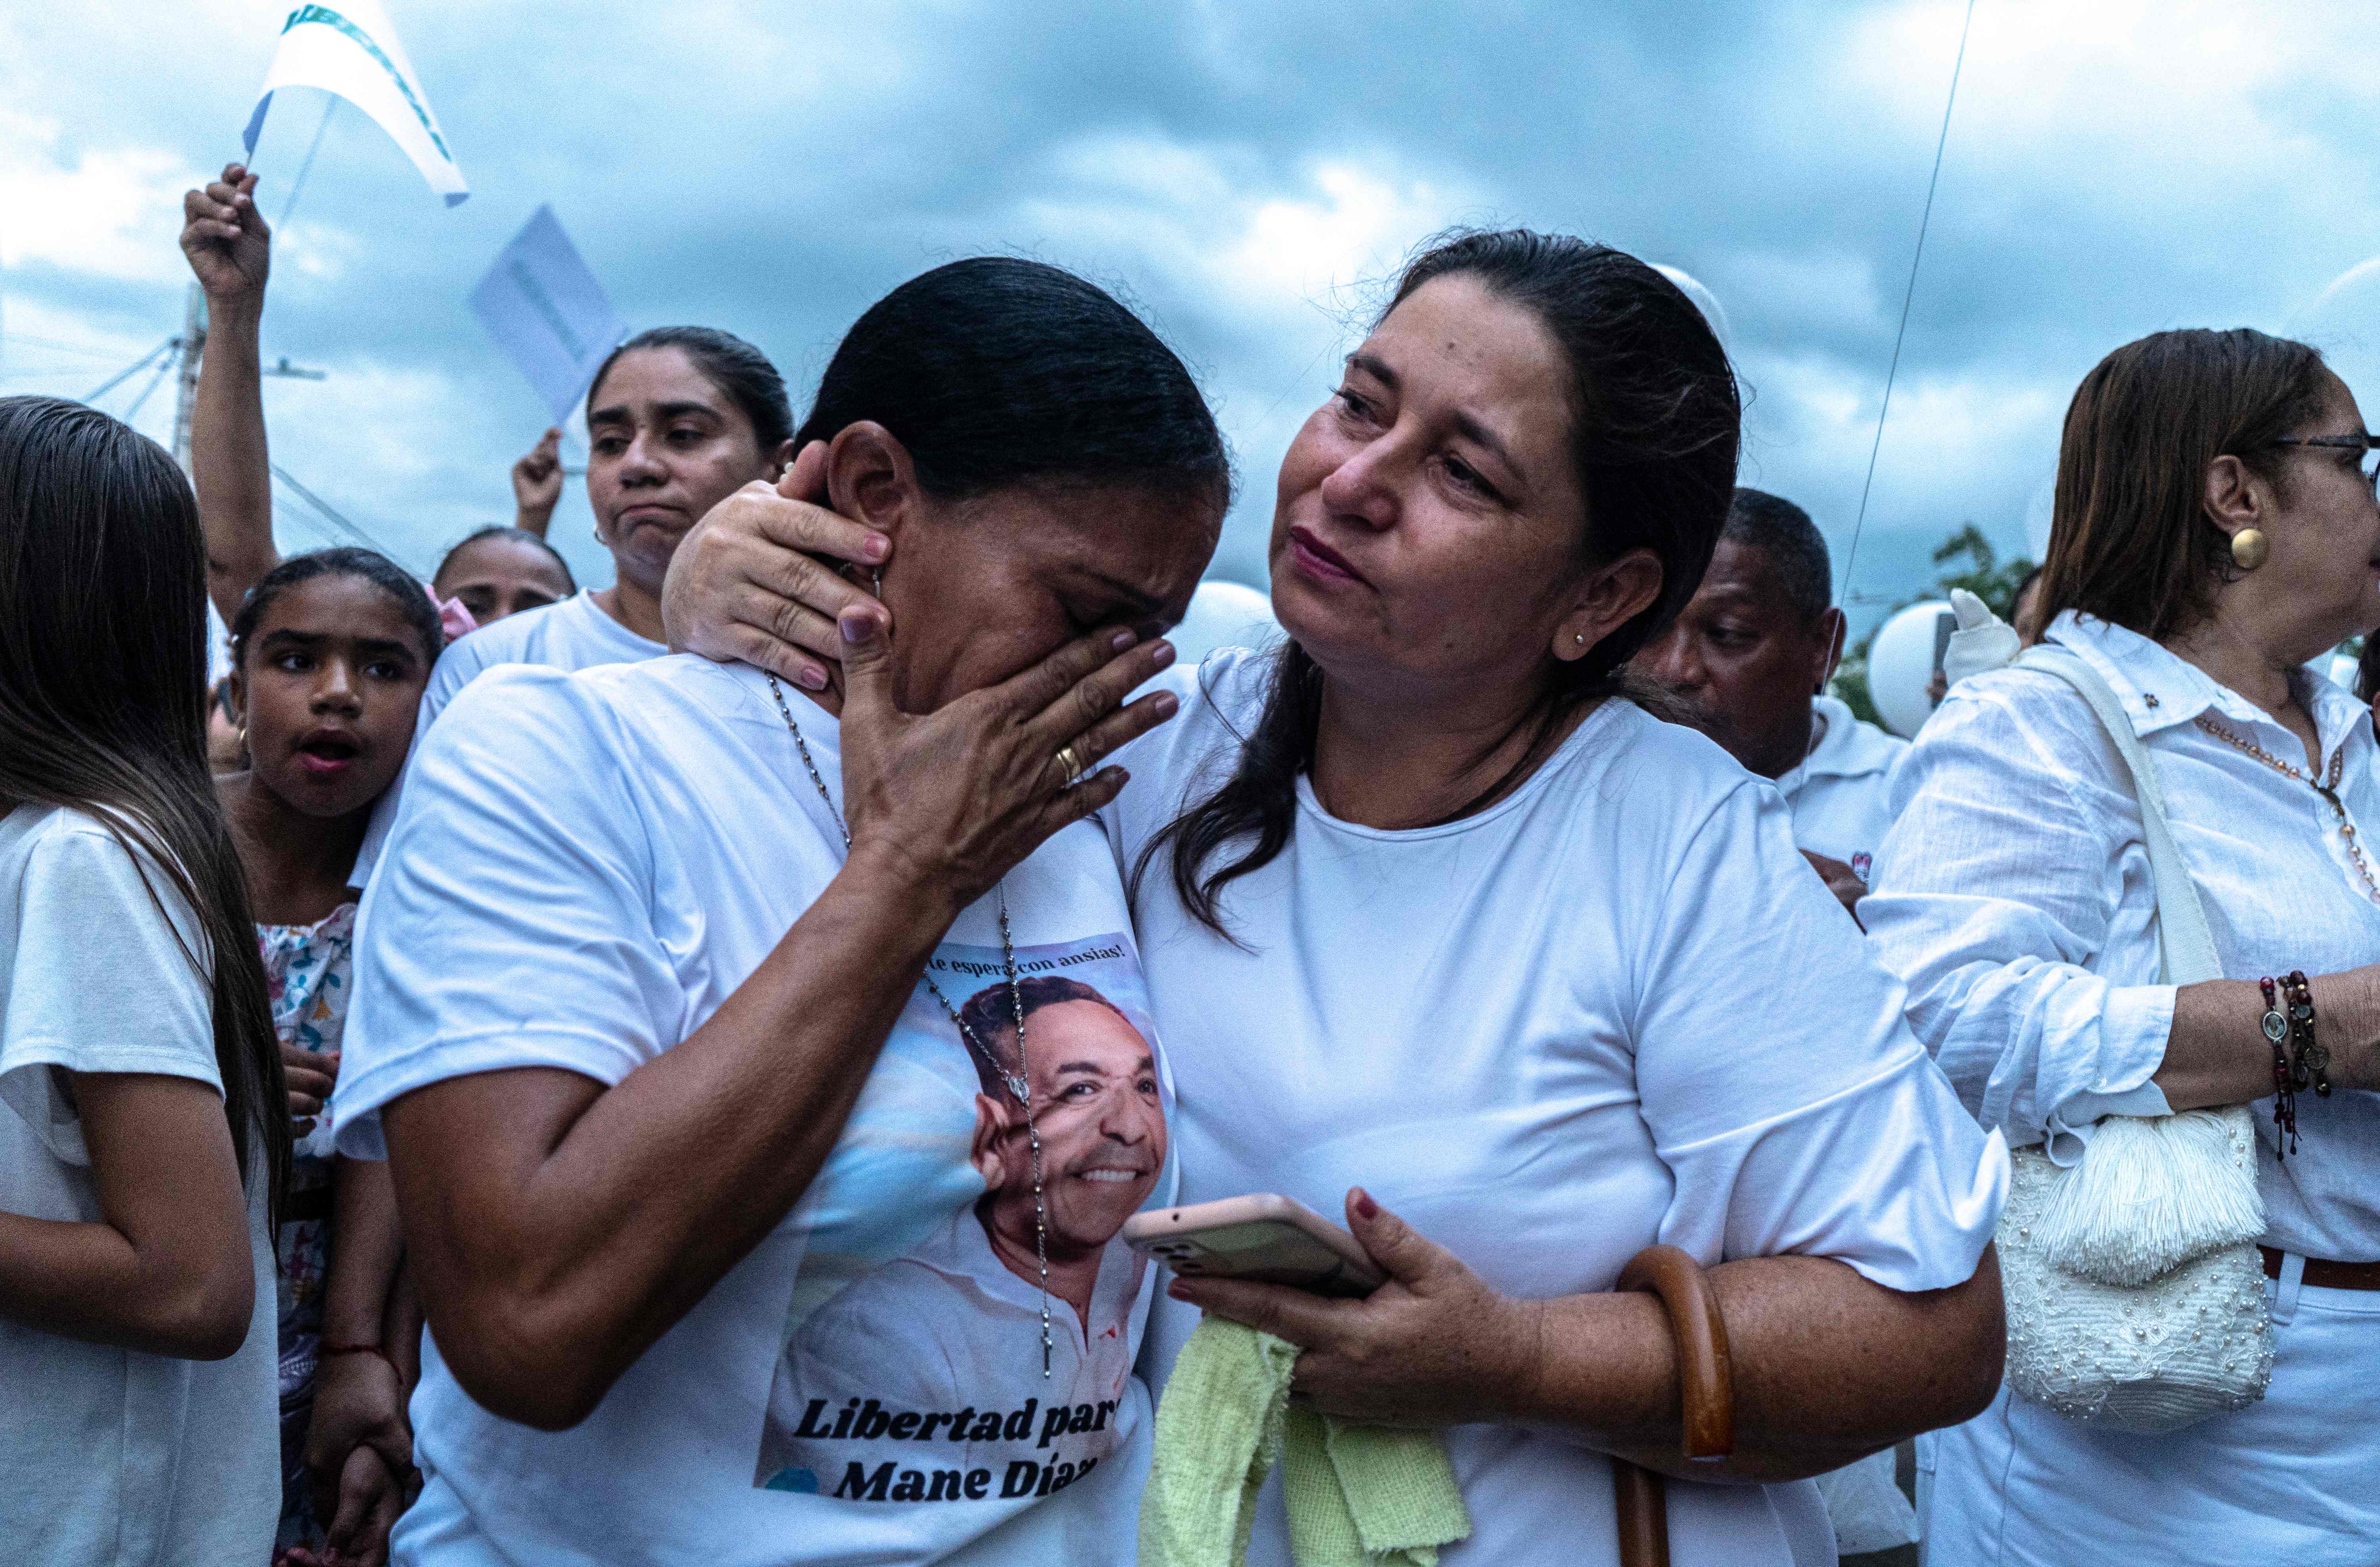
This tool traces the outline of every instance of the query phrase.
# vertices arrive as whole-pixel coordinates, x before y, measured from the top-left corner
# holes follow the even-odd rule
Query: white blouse
[[[1978,1130],[1902,1021],[1902,994],[1795,849],[1782,800],[1703,736],[1614,700],[1589,716],[1520,789],[1478,814],[1436,827],[1386,832],[1334,818],[1300,778],[1293,836],[1277,857],[1221,893],[1237,945],[1188,918],[1160,855],[1134,893],[1142,962],[1175,1076],[1184,1203],[1279,1191],[1334,1217],[1357,1183],[1503,1291],[1532,1299],[1609,1289],[1628,1257],[1657,1240],[1685,1247],[1705,1263],[1783,1253],[1833,1257],[1892,1290],[1934,1291],[1968,1279],[1998,1216],[2009,1165],[2000,1140]],[[1447,1558],[1466,1567],[1535,1567],[1615,1560],[1609,1462],[1559,1432],[1472,1424],[1446,1435],[1475,1532]],[[1232,768],[1260,709],[1270,670],[1261,656],[1229,650],[1166,676],[1183,713],[1124,755],[1134,780],[1104,818],[1126,869],[1181,806]],[[1814,1487],[1672,1484],[1669,1524],[1678,1561],[1776,1567],[1833,1558]],[[1160,1379],[1198,1314],[1160,1296],[1144,1364]],[[1290,1552],[1277,1480],[1259,1500],[1251,1567],[1285,1567]]]
[[[2162,1113],[2165,1099],[2151,1081],[2170,1036],[2175,990],[2160,983],[2154,890],[2135,795],[2115,749],[2079,695],[2055,674],[2014,666],[1954,686],[1895,773],[1896,820],[1861,914],[1879,954],[1909,985],[1909,1019],[1980,1120],[2068,1161],[2105,1113]],[[2314,790],[2209,733],[2199,718],[2302,771],[2303,744],[2266,713],[2146,637],[2068,612],[2046,635],[2085,660],[2112,687],[2159,771],[2174,835],[2195,880],[2227,976],[2252,980],[2301,968],[2312,977],[2380,962],[2380,917],[2337,814]],[[2258,1104],[2268,1244],[2301,1255],[2353,1261],[2380,1260],[2380,1095],[2340,1089],[2326,1099],[2299,1096],[2300,1152],[2277,1160],[2269,1098]],[[2338,791],[2356,843],[2380,813],[2371,710],[2329,682],[2301,674],[2296,695],[2315,720],[2325,780],[2334,757],[2342,763]],[[2241,1014],[2242,1044],[2265,1051],[2255,1014]]]

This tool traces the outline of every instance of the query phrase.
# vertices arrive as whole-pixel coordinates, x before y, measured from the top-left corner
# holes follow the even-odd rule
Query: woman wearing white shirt
[[[388,1157],[431,1332],[412,1411],[426,1488],[392,1539],[398,1563],[699,1561],[718,1567],[1100,1560],[1132,1534],[1134,1454],[1146,1463],[1149,1398],[1129,1373],[1146,1316],[1146,1278],[1127,1246],[1092,1255],[1068,1220],[1112,1202],[1120,1163],[1167,1190],[1143,1121],[1088,1140],[1068,1134],[1109,1075],[1043,1050],[1064,1025],[1027,1015],[1028,976],[1065,975],[1123,1008],[1147,1011],[1112,854],[1089,817],[1123,781],[1098,760],[1174,710],[1170,692],[1122,703],[1171,657],[1148,633],[1181,615],[1213,546],[1231,490],[1223,441],[1187,370],[1129,310],[1084,280],[1037,262],[985,257],[934,268],[871,306],[835,351],[807,423],[837,504],[911,550],[886,585],[910,626],[886,643],[882,610],[845,615],[849,686],[814,698],[758,671],[671,658],[577,672],[515,666],[475,680],[423,741],[388,853],[364,901],[334,1124],[350,1157]],[[878,1281],[902,1261],[962,1279],[941,1297],[983,1303],[921,1337]],[[835,1403],[797,1404],[795,1456],[766,1434],[771,1387],[790,1343]],[[1005,1047],[956,1004],[991,987],[1016,1040],[994,1074],[1014,1102],[983,1103],[981,1066]],[[1026,1251],[1015,1247],[991,1175],[1022,1166],[1030,1181]],[[1163,1093],[1161,1041],[1151,1038],[1149,1095]],[[1084,1271],[1108,1311],[1073,1304]],[[822,1308],[840,1333],[805,1335]]]
[[[2116,351],[2084,380],[2068,414],[2044,590],[2049,639],[2084,660],[2111,687],[2157,768],[2173,832],[2204,904],[2227,978],[2178,988],[2160,984],[2155,904],[2136,796],[2118,755],[2077,691],[2055,674],[2017,667],[1960,682],[1934,716],[1897,775],[1898,817],[1863,913],[1883,956],[1910,984],[1911,1020],[1983,1123],[2069,1160],[2098,1118],[2260,1100],[2257,1124],[2278,1358],[2263,1402],[2161,1436],[2085,1427],[2006,1392],[1981,1419],[1938,1438],[1930,1546],[1937,1561],[2373,1562],[2380,1550],[2380,885],[2361,833],[2380,813],[2370,710],[2301,666],[2380,617],[2380,529],[2362,419],[2347,389],[2310,347],[2244,331],[2161,333]],[[2308,973],[2330,1092],[2294,1096],[2296,1138],[2277,1137],[2261,978]]]
[[[2006,1171],[1900,1021],[1900,995],[1795,850],[1783,804],[1700,735],[1658,722],[1619,694],[1616,672],[1690,599],[1721,527],[1734,480],[1738,395],[1723,353],[1687,298],[1633,257],[1574,239],[1517,231],[1461,236],[1424,254],[1281,465],[1272,541],[1273,604],[1292,641],[1270,656],[1229,650],[1172,676],[1184,716],[1128,753],[1135,781],[1108,814],[1177,1087],[1184,1202],[1269,1190],[1337,1207],[1393,1281],[1360,1304],[1262,1285],[1176,1280],[1152,1330],[1152,1371],[1162,1374],[1205,1306],[1303,1344],[1296,1391],[1326,1415],[1443,1427],[1475,1528],[1450,1564],[1613,1561],[1610,1453],[1705,1484],[1670,1487],[1670,1536],[1677,1562],[1807,1563],[1833,1559],[1812,1476],[1980,1408],[1998,1379],[2001,1328],[1996,1271],[1985,1255]],[[1609,1294],[1626,1259],[1656,1240],[1683,1245],[1712,1269],[1737,1367],[1737,1452],[1721,1465],[1683,1464],[1670,1330],[1648,1298]],[[764,551],[698,534],[671,616],[688,637],[764,618],[734,587],[765,574]],[[1277,1482],[1261,1500],[1250,1561],[1284,1563],[1290,1548]]]

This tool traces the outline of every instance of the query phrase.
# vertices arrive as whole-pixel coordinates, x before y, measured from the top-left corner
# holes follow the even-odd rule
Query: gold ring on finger
[[[1055,759],[1065,775],[1063,787],[1071,788],[1080,782],[1087,771],[1085,763],[1075,746],[1071,743],[1058,750]]]

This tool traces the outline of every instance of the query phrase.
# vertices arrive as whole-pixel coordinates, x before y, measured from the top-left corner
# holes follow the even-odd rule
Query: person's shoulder
[[[1832,771],[1846,777],[1889,771],[1910,749],[1911,742],[1890,734],[1876,724],[1846,714],[1840,751],[1832,759]]]
[[[1160,691],[1170,691],[1182,702],[1184,714],[1209,720],[1218,715],[1235,721],[1261,709],[1278,662],[1278,650],[1231,647],[1211,650],[1196,660],[1179,660],[1136,689],[1135,698]]]
[[[456,693],[435,723],[422,734],[407,779],[461,770],[464,774],[579,777],[601,771],[617,751],[609,740],[618,727],[613,707],[601,689],[572,671],[540,664],[513,662],[491,666]]]
[[[565,614],[582,595],[573,595],[495,621],[455,638],[441,657],[461,657],[464,662],[485,670],[492,664],[535,664],[541,662],[532,651],[553,634],[556,614],[565,614],[560,624],[570,624]]]
[[[1732,808],[1756,811],[1765,802],[1784,808],[1772,785],[1750,772],[1706,734],[1687,724],[1665,720],[1627,697],[1609,698],[1583,722],[1554,765],[1560,769],[1550,789],[1573,828],[1567,838],[1582,851],[1602,857],[1615,853],[1666,861],[1682,855],[1712,819]]]
[[[94,814],[74,807],[44,803],[21,806],[0,820],[0,840],[12,853],[30,856],[61,843],[83,839],[115,840],[106,823]]]
[[[674,654],[633,662],[599,665],[574,672],[569,675],[593,698],[623,706],[690,705],[720,717],[773,715],[766,707],[767,674],[752,666],[722,663],[696,654]]]
[[[537,654],[540,623],[570,601],[565,601],[517,613],[474,630],[446,645],[434,663],[423,697],[423,723],[441,717],[465,689],[490,669],[506,665],[547,662]]]
[[[1964,678],[1950,688],[1909,747],[1912,757],[1927,756],[1947,747],[1974,746],[1998,750],[2018,737],[2046,754],[2067,752],[2079,739],[2103,737],[2098,719],[2081,692],[2064,677],[2034,662],[2018,662]]]
[[[40,905],[48,918],[68,920],[92,941],[103,941],[128,925],[173,927],[179,939],[188,939],[197,929],[194,912],[149,845],[157,840],[130,819],[113,823],[99,811],[64,806],[29,806],[0,821],[0,887],[13,884],[21,910]]]
[[[1260,719],[1279,662],[1278,650],[1216,649],[1196,662],[1176,662],[1135,689],[1131,699],[1137,700],[1160,692],[1172,695],[1179,704],[1175,717],[1119,750],[1111,759],[1134,772],[1135,798],[1164,782],[1168,797],[1180,791],[1171,785],[1187,770],[1195,772],[1223,749],[1232,754]]]
[[[1690,724],[1663,719],[1631,698],[1616,697],[1608,699],[1581,725],[1600,727],[1579,736],[1585,743],[1579,777],[1571,787],[1583,793],[1603,793],[1607,782],[1626,784],[1633,796],[1648,772],[1659,779],[1670,808],[1709,808],[1742,789],[1756,787],[1759,781],[1709,735]]]
[[[40,805],[24,807],[9,819],[8,853],[22,863],[66,869],[76,879],[87,877],[137,888],[143,875],[155,868],[147,849],[136,846],[143,836],[130,830],[130,823],[112,823],[97,812],[69,806]]]

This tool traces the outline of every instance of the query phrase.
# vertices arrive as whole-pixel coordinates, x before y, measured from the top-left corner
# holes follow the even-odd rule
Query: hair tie
[[[424,583],[424,592],[436,612],[445,638],[450,642],[478,629],[478,624],[472,613],[458,599],[440,599],[432,587]]]

